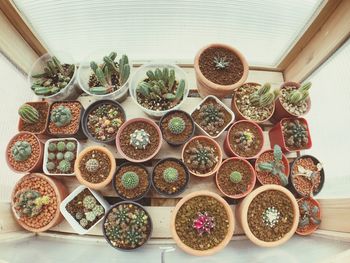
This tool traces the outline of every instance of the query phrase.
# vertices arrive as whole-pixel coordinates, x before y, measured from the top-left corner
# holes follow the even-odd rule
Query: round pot
[[[320,225],[315,225],[313,224],[306,229],[302,230],[298,227],[296,230],[296,233],[300,235],[305,236],[309,235],[315,232],[319,226]],[[321,218],[321,208],[320,203],[316,200],[310,197],[305,197],[298,200],[298,205],[301,204],[302,201],[307,200],[319,208],[318,215],[317,213],[318,218]],[[301,217],[301,212],[300,215]]]
[[[191,116],[191,115],[184,111],[180,110],[172,110],[163,115],[160,120],[159,125],[160,128],[162,133],[163,139],[171,146],[176,147],[184,144],[193,137],[193,136],[195,132],[195,125],[192,117]],[[175,113],[181,113],[187,116],[189,119],[192,125],[192,131],[191,133],[186,140],[179,142],[173,142],[164,137],[164,131],[162,128],[162,124],[167,116],[171,115]]]
[[[11,204],[12,210],[14,214],[14,217],[19,225],[25,229],[32,232],[42,232],[46,231],[62,222],[63,218],[62,214],[60,212],[60,204],[62,200],[66,198],[69,192],[65,185],[60,181],[57,179],[48,177],[43,174],[39,173],[31,173],[33,174],[28,174],[24,176],[17,182],[11,195]],[[14,199],[16,194],[15,190],[18,184],[30,178],[38,178],[43,179],[48,182],[53,189],[54,189],[57,201],[57,208],[53,219],[46,225],[40,228],[33,228],[27,225],[21,220],[19,220],[15,211],[13,207],[14,207]]]
[[[43,169],[42,168],[44,152],[44,144],[39,140],[37,136],[32,133],[26,132],[19,132],[19,133],[12,137],[11,139],[7,145],[5,153],[5,157],[7,162],[8,167],[13,171],[17,173],[39,172]],[[38,143],[39,147],[39,154],[37,159],[34,165],[28,169],[24,171],[19,171],[17,170],[10,164],[8,152],[11,151],[10,147],[13,142],[16,141],[19,136],[23,135],[26,134],[34,136],[37,143]]]
[[[196,136],[192,138],[186,143],[182,149],[182,155],[181,153],[183,163],[186,165],[189,171],[192,174],[199,177],[207,177],[216,173],[220,166],[222,161],[222,151],[219,144],[213,139],[210,138],[206,136],[200,135],[201,136]],[[188,145],[193,141],[195,141],[196,140],[200,140],[200,141],[204,140],[208,142],[213,145],[216,149],[218,156],[218,161],[216,165],[213,170],[205,174],[200,174],[193,171],[189,168],[186,164],[186,161],[184,157],[185,151]]]
[[[94,110],[101,105],[106,104],[108,104],[114,106],[119,109],[119,111],[125,122],[126,118],[125,112],[123,108],[118,102],[112,100],[102,99],[104,100],[99,100],[89,105],[87,109],[85,110],[83,115],[81,119],[81,124],[83,132],[87,138],[95,142],[99,143],[110,144],[114,144],[115,140],[115,136],[107,140],[103,141],[99,140],[92,136],[88,129],[87,125],[89,114]]]
[[[290,191],[283,187],[278,185],[265,185],[258,188],[253,191],[247,196],[246,196],[237,208],[238,216],[242,227],[247,237],[255,244],[262,247],[275,247],[281,245],[287,241],[292,237],[296,230],[298,225],[299,219],[299,210],[297,202],[295,198]],[[254,235],[250,229],[247,216],[249,207],[254,198],[259,194],[263,192],[270,190],[276,190],[281,192],[285,194],[290,200],[293,206],[293,210],[294,216],[292,226],[289,232],[285,234],[282,238],[277,241],[269,242],[264,241],[259,239]]]
[[[179,195],[184,192],[189,182],[190,176],[188,169],[184,163],[180,160],[175,158],[169,157],[171,158],[166,158],[158,161],[154,166],[152,172],[152,176],[151,176],[153,188],[155,189],[157,193],[163,196],[170,197],[178,196]],[[169,194],[162,191],[155,186],[154,178],[155,172],[155,170],[157,166],[166,161],[170,161],[178,163],[180,165],[184,168],[185,172],[186,180],[184,185],[176,192],[172,194]]]
[[[253,189],[255,185],[256,181],[256,174],[254,169],[252,165],[246,160],[241,158],[236,157],[232,157],[227,159],[220,165],[220,167],[216,173],[215,181],[216,183],[217,188],[219,189],[221,193],[230,198],[237,199],[243,198],[244,197],[250,193]],[[220,174],[220,168],[226,163],[231,162],[233,161],[240,161],[244,162],[248,167],[249,165],[250,172],[252,176],[249,188],[243,193],[234,195],[230,195],[225,192],[220,186],[218,178]]]
[[[35,135],[43,135],[47,133],[47,129],[49,121],[50,114],[50,106],[48,102],[46,101],[38,101],[34,102],[27,102],[25,103],[32,106],[35,108],[36,108],[41,104],[46,106],[47,107],[47,111],[46,114],[47,114],[44,127],[41,131],[33,132]],[[19,119],[18,126],[18,130],[19,132],[26,131],[26,130],[24,130],[25,123],[20,117]],[[37,124],[32,124],[33,126]],[[29,131],[27,129],[27,132],[31,132]]]
[[[114,156],[112,152],[110,152],[107,148],[100,146],[91,146],[86,148],[78,154],[74,166],[74,172],[79,182],[89,188],[96,190],[100,190],[107,186],[112,180],[114,174],[116,170],[116,161]],[[92,183],[84,179],[81,172],[79,168],[79,164],[81,160],[88,152],[93,151],[91,150],[96,150],[101,152],[107,155],[111,163],[111,165],[109,173],[106,179],[103,181],[99,183]]]
[[[253,122],[248,120],[243,120],[233,123],[233,124],[229,129],[226,135],[223,145],[224,152],[225,152],[227,156],[232,157],[238,157],[246,159],[254,159],[258,156],[262,149],[264,144],[264,140],[263,131],[260,126]],[[235,152],[230,143],[230,134],[236,125],[242,123],[246,123],[255,127],[258,131],[261,142],[261,145],[259,146],[260,150],[259,151],[256,155],[247,157],[240,156],[239,154]]]
[[[214,95],[217,97],[222,98],[232,94],[236,88],[240,87],[246,80],[248,76],[249,68],[248,64],[245,58],[241,52],[234,48],[228,45],[215,43],[216,44],[211,44],[204,47],[199,50],[196,55],[194,62],[194,66],[196,77],[198,91],[201,97],[205,97],[209,95]],[[243,73],[241,79],[237,82],[233,84],[229,85],[223,85],[217,84],[207,79],[202,73],[199,66],[199,60],[202,53],[207,49],[213,47],[226,48],[239,57],[243,65]]]
[[[156,156],[160,149],[162,144],[162,134],[160,129],[158,125],[153,121],[149,119],[143,118],[135,118],[129,120],[122,125],[119,129],[116,138],[116,145],[118,153],[124,158],[132,162],[139,163],[147,161],[151,159],[155,156]],[[152,155],[149,156],[143,159],[134,159],[123,152],[120,145],[120,138],[123,131],[127,126],[136,122],[138,122],[143,123],[141,122],[147,123],[153,126],[157,131],[159,139],[159,144],[157,148]]]
[[[170,224],[172,236],[176,243],[178,247],[179,247],[184,251],[189,254],[197,256],[207,256],[212,255],[216,253],[225,248],[231,239],[233,235],[235,223],[234,215],[232,209],[224,199],[217,194],[209,191],[204,190],[202,191],[197,191],[187,195],[180,200],[175,207],[172,213],[171,218],[171,222]],[[206,250],[196,250],[188,246],[182,242],[177,233],[175,226],[175,222],[177,214],[182,205],[189,200],[198,196],[208,196],[214,198],[223,205],[226,211],[228,217],[228,221],[229,227],[226,236],[219,245],[210,249]]]

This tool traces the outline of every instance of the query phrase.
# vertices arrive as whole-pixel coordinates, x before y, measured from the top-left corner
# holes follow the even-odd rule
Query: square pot
[[[104,217],[103,215],[93,226],[92,226],[88,229],[83,228],[67,210],[66,205],[71,201],[80,193],[85,189],[87,188],[96,199],[103,207],[105,211],[104,215],[108,211],[110,206],[109,204],[99,193],[84,186],[81,185],[78,187],[60,203],[60,210],[62,214],[67,221],[72,227],[79,235],[83,235],[87,233],[101,221]]]
[[[38,101],[36,102],[26,102],[25,104],[32,106],[38,110],[39,105],[42,105],[47,107],[45,119],[45,124],[42,130],[38,131],[33,131],[29,129],[25,129],[24,125],[25,126],[26,125],[24,121],[20,118],[19,117],[18,127],[18,131],[20,132],[24,131],[33,133],[37,135],[40,135],[47,134],[47,129],[49,120],[50,112],[50,106],[48,102],[44,101]],[[28,124],[31,126],[37,126],[37,124]]]

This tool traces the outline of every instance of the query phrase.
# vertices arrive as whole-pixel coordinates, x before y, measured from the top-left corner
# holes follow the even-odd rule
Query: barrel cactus
[[[104,210],[103,206],[101,205],[96,205],[96,206],[92,208],[92,212],[97,216],[99,216],[103,215],[105,211]]]
[[[28,104],[24,104],[19,108],[18,112],[22,120],[27,123],[34,124],[39,122],[39,116],[40,118],[39,112],[36,108]]]
[[[177,169],[170,167],[166,168],[163,172],[163,176],[164,180],[168,183],[173,183],[177,181],[178,177],[178,173]]]
[[[69,161],[65,160],[62,160],[59,162],[58,169],[59,170],[63,173],[67,173],[71,168],[71,163]]]
[[[150,142],[150,134],[148,133],[143,129],[137,129],[131,134],[130,135],[130,144],[136,149],[141,150],[146,148]]]
[[[76,147],[75,143],[71,142],[68,142],[66,145],[66,149],[69,151],[74,151]]]
[[[272,92],[270,83],[265,83],[262,87],[255,92],[250,95],[249,99],[251,104],[256,107],[268,107],[273,104],[276,99],[277,99],[279,95],[279,91],[275,89]]]
[[[186,125],[184,119],[180,117],[175,117],[171,118],[168,124],[168,129],[169,127],[170,132],[177,135],[182,133],[185,129]]]
[[[47,162],[46,169],[47,167],[47,170],[51,171],[55,169],[56,167],[54,163],[55,162]]]
[[[56,144],[52,142],[50,143],[49,143],[48,148],[49,152],[50,150],[51,152],[56,150],[57,148]]]
[[[83,200],[83,206],[87,209],[93,209],[96,205],[97,202],[94,196],[90,195],[88,195],[84,197]]]
[[[96,215],[91,211],[85,213],[85,217],[89,222],[93,222],[96,218]]]
[[[200,172],[201,173],[205,173],[209,171],[214,168],[218,161],[218,157],[215,152],[215,148],[210,146],[205,146],[202,144],[197,140],[196,142],[195,140],[195,146],[189,148],[185,150],[185,153],[189,155],[189,156],[186,161],[188,165],[191,170]]]
[[[299,148],[298,149],[305,147],[307,145],[309,141],[307,129],[306,125],[304,124],[300,121],[296,119],[297,120],[294,120],[288,121],[283,124],[283,132],[285,139],[286,145],[289,147]]]
[[[122,176],[121,181],[123,186],[127,189],[133,189],[137,187],[139,183],[139,176],[134,172],[125,172]]]
[[[56,159],[58,160],[62,160],[64,158],[64,154],[62,152],[58,152],[56,155]]]
[[[218,103],[215,102],[211,103],[213,102],[210,103],[201,105],[199,109],[198,119],[201,120],[199,124],[207,132],[211,135],[215,135],[219,132],[220,128],[225,124],[224,116],[225,118],[224,110],[223,106]]]
[[[12,157],[17,161],[24,161],[28,159],[31,155],[32,151],[32,148],[29,142],[25,141],[17,141],[13,146],[11,150],[12,154]]]
[[[231,182],[237,184],[235,183],[240,183],[242,180],[242,175],[241,173],[237,171],[233,171],[230,175],[229,177]]]
[[[100,165],[98,160],[93,158],[89,159],[85,164],[85,167],[88,172],[93,173],[97,171],[99,169]]]
[[[72,161],[75,157],[74,153],[69,151],[67,151],[66,153],[65,151],[64,158],[64,159],[68,161]]]
[[[62,152],[66,149],[66,145],[65,142],[61,141],[57,143],[57,151]]]
[[[53,123],[58,127],[62,127],[67,125],[71,122],[72,116],[71,110],[69,108],[62,105],[61,105],[52,110],[50,118]]]
[[[40,214],[44,205],[46,205],[50,202],[50,198],[47,196],[42,196],[38,191],[30,189],[26,189],[17,193],[16,196],[18,199],[14,206],[17,212],[20,217],[26,216],[27,217],[32,217],[36,216]]]

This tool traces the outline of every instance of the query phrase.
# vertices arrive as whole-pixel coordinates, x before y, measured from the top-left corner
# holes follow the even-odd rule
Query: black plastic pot
[[[189,171],[187,167],[181,160],[174,158],[169,157],[171,158],[166,158],[161,160],[156,163],[152,171],[152,176],[151,176],[153,188],[157,191],[156,192],[163,196],[168,197],[172,197],[177,196],[185,191],[186,188],[189,182],[190,175]],[[181,165],[184,169],[186,174],[186,181],[183,187],[181,188],[176,192],[172,194],[170,194],[163,192],[155,186],[154,179],[154,175],[155,169],[157,166],[166,161],[171,161],[176,162]]]
[[[118,108],[119,109],[124,120],[125,121],[126,121],[126,117],[125,112],[121,105],[117,102],[112,100],[99,100],[89,105],[89,106],[85,111],[81,119],[81,123],[82,129],[87,138],[93,141],[98,143],[111,144],[111,145],[115,144],[115,139],[116,135],[117,134],[108,140],[104,140],[106,141],[99,140],[92,136],[88,129],[87,124],[88,117],[90,113],[91,112],[95,109],[102,104],[109,104],[114,106]]]

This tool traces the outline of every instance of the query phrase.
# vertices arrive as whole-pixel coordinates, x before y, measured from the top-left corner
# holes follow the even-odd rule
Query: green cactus
[[[52,162],[47,162],[46,169],[47,167],[47,170],[51,171],[55,169],[56,167],[54,163]]]
[[[57,147],[55,143],[51,142],[50,142],[48,146],[48,150],[52,152],[53,151],[55,151]]]
[[[166,168],[163,172],[163,176],[164,180],[168,183],[173,183],[177,181],[178,179],[178,170],[174,168],[170,167]]]
[[[182,117],[174,117],[172,118],[171,118],[168,124],[168,129],[169,127],[170,132],[177,135],[182,133],[185,130],[186,124]]]
[[[57,143],[57,148],[56,146],[57,150],[57,151],[61,152],[65,151],[66,147],[66,146],[65,142],[61,141]]]
[[[55,160],[56,159],[56,155],[53,153],[49,153],[48,155],[48,159],[51,160]]]
[[[58,169],[59,170],[63,173],[65,173],[69,172],[69,171],[71,168],[71,163],[69,161],[65,160],[62,160],[59,162]]]
[[[64,159],[68,161],[72,161],[75,157],[74,153],[69,151],[67,151],[64,155]]]
[[[75,143],[71,142],[68,142],[66,145],[66,149],[69,151],[73,152],[76,148],[76,147]]]
[[[84,216],[85,215],[81,212],[78,212],[75,214],[75,218],[78,220],[82,219]]]
[[[13,157],[15,161],[24,161],[28,159],[31,155],[32,151],[32,148],[29,142],[25,141],[18,141],[12,146],[11,150],[12,156]]]
[[[122,230],[120,226],[118,225],[114,225],[112,226],[108,226],[110,227],[106,228],[106,235],[109,239],[110,240],[116,240],[120,239],[120,238],[122,234]]]
[[[287,98],[287,101],[291,104],[295,105],[299,105],[306,100],[309,96],[309,89],[310,89],[312,84],[311,82],[307,82],[302,85],[297,89],[292,91]]]
[[[132,230],[134,229],[127,231],[126,236],[126,241],[125,239],[126,244],[130,245],[132,248],[137,246],[143,241],[143,237],[142,237],[141,233],[136,230]]]
[[[224,110],[223,106],[218,103],[207,103],[209,104],[204,104],[200,106],[199,110],[198,119],[201,120],[199,123],[201,127],[203,127],[204,130],[211,135],[215,135],[219,132],[220,128],[225,124],[224,116],[225,118]]]
[[[96,206],[92,208],[92,212],[96,215],[96,217],[103,215],[105,211],[102,205],[96,205]]]
[[[113,208],[112,211],[114,214],[115,219],[115,223],[118,225],[125,223],[128,223],[130,221],[129,214],[129,210],[128,206],[124,204],[125,205],[121,205],[116,208]]]
[[[96,215],[91,211],[87,212],[85,214],[86,219],[91,222],[92,222],[96,219]]]
[[[271,91],[271,87],[270,83],[265,83],[262,87],[255,92],[250,95],[249,99],[251,104],[256,107],[267,107],[273,104],[276,99],[277,99],[279,95],[279,91],[277,90],[275,90]]]
[[[122,176],[121,181],[124,188],[128,189],[128,190],[136,188],[139,184],[139,176],[134,172],[125,172]]]
[[[37,109],[32,106],[28,104],[24,104],[19,108],[18,112],[22,120],[27,123],[34,124],[39,122],[39,116],[40,118],[39,112]]]
[[[202,145],[198,140],[194,142],[196,145],[185,150],[185,151],[189,156],[189,157],[186,162],[191,170],[200,172],[201,173],[206,173],[212,169],[214,168],[218,161],[218,158],[215,153],[215,149],[210,146],[206,146]]]
[[[85,167],[88,172],[93,173],[97,172],[100,167],[99,161],[96,159],[92,158],[86,161],[88,162],[85,163]]]
[[[143,129],[137,129],[132,133],[130,135],[130,145],[132,145],[135,149],[142,150],[146,149],[146,148],[150,143],[150,134],[148,133]]]
[[[44,205],[46,205],[50,202],[50,198],[47,196],[42,196],[38,191],[29,189],[25,189],[17,193],[16,196],[18,199],[14,206],[17,212],[20,217],[26,216],[27,217],[32,217],[36,216],[40,214],[42,210]]]
[[[321,220],[318,215],[319,211],[319,207],[318,206],[313,204],[306,201],[302,201],[302,202],[300,205],[300,212],[299,227],[302,228],[303,228],[311,224],[318,225],[320,225],[321,221]]]
[[[307,127],[297,119],[293,120],[291,120],[286,122],[283,126],[283,133],[285,137],[285,141],[287,146],[289,147],[293,147],[299,149],[304,147],[308,144],[309,140],[308,136]]]
[[[215,56],[213,61],[216,69],[220,69],[218,70],[224,69],[228,67],[230,63],[231,62],[227,61],[226,57]]]
[[[56,159],[58,160],[62,160],[64,158],[64,154],[61,152],[60,152],[56,154]]]
[[[120,78],[120,82],[122,86],[128,79],[130,74],[130,67],[129,63],[128,58],[126,55],[122,55],[122,57],[119,61],[119,66]]]
[[[94,208],[96,206],[97,202],[94,196],[90,195],[88,195],[84,197],[83,201],[83,205],[86,209],[90,209],[90,210]]]
[[[144,210],[139,209],[135,211],[134,212],[131,216],[131,224],[134,224],[138,226],[139,227],[145,226],[147,224],[148,220],[148,216]]]
[[[71,122],[72,116],[71,111],[69,108],[62,105],[61,105],[56,108],[54,108],[51,112],[50,120],[58,127],[61,127],[66,126]]]
[[[229,177],[231,182],[236,184],[241,182],[242,180],[242,175],[241,173],[237,171],[233,171],[233,173],[232,171]]]
[[[81,218],[79,222],[79,223],[84,229],[88,224],[88,220],[85,218]]]

